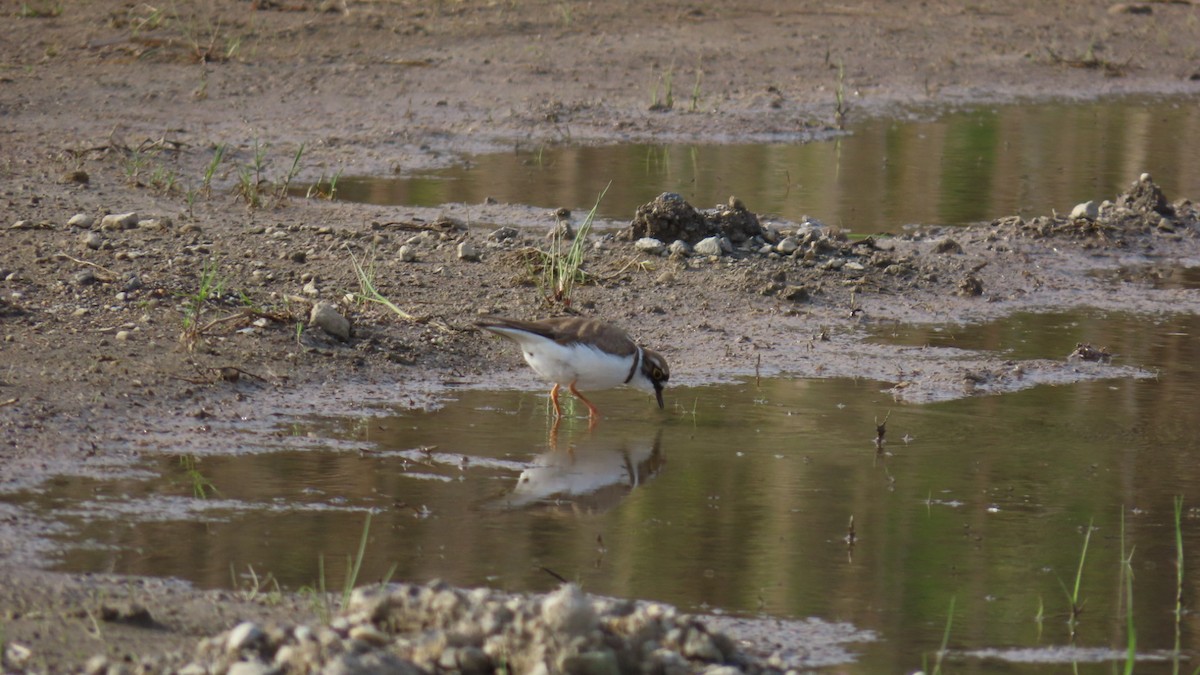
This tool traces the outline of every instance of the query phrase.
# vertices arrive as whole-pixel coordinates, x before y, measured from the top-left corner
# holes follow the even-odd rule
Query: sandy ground
[[[235,415],[246,407],[317,405],[304,391],[318,382],[350,392],[365,382],[405,403],[433,397],[445,381],[532,385],[513,350],[471,330],[476,315],[498,309],[528,317],[559,312],[525,274],[522,260],[555,224],[555,214],[510,203],[397,209],[280,197],[277,190],[300,143],[306,146],[296,183],[334,174],[382,174],[445,165],[463,154],[527,143],[797,139],[832,133],[843,120],[986,102],[1200,92],[1200,10],[1190,3],[856,2],[403,2],[221,1],[163,4],[29,1],[0,3],[0,466],[0,490],[9,491],[139,453],[175,452],[155,438],[215,445],[197,418]],[[1134,367],[1062,361],[1013,365],[989,359],[863,344],[865,329],[900,322],[980,320],[1019,310],[1095,306],[1138,311],[1198,311],[1195,295],[1176,289],[1124,295],[1083,271],[1138,263],[1197,264],[1196,231],[1182,211],[1173,226],[1146,221],[1127,231],[989,223],[951,235],[963,252],[941,246],[943,235],[883,240],[862,274],[762,256],[650,260],[622,242],[592,254],[585,265],[596,281],[575,290],[573,309],[614,321],[668,356],[675,382],[698,383],[751,372],[867,377],[895,383],[898,399],[924,401],[1082,378],[1142,375]],[[6,668],[68,670],[103,652],[116,661],[183,648],[246,617],[304,618],[297,600],[197,592],[163,581],[35,572],[38,549],[19,512],[0,504],[3,639],[22,648],[7,655]],[[378,288],[418,320],[343,300],[358,287],[349,252],[376,260]],[[354,325],[347,342],[306,324],[317,300],[332,302]],[[399,246],[424,231],[416,264],[400,261]],[[674,108],[653,110],[654,92],[673,80]],[[518,238],[490,246],[487,234],[506,224],[520,227]],[[455,246],[466,239],[483,251],[479,261],[460,261]],[[203,177],[219,144],[229,148],[207,186]],[[252,178],[256,143],[267,147],[260,183]],[[134,223],[102,223],[102,215],[131,212]]]

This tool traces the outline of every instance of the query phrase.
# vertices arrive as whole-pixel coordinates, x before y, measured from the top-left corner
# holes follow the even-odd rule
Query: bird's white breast
[[[525,359],[538,374],[549,381],[564,385],[574,383],[579,390],[600,390],[622,385],[628,377],[637,355],[616,356],[591,346],[577,343],[565,346],[549,340],[543,340],[536,343],[524,342],[522,346]]]

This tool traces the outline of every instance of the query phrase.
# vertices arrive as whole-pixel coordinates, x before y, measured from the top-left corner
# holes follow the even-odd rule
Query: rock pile
[[[401,584],[355,591],[345,612],[325,627],[264,628],[248,622],[199,643],[193,660],[178,672],[242,674],[277,672],[302,673],[482,673],[505,672],[532,674],[703,673],[727,675],[784,671],[740,652],[730,637],[708,629],[700,620],[660,604],[590,597],[570,583],[547,595],[510,594],[484,588],[465,590],[437,582],[424,585]]]

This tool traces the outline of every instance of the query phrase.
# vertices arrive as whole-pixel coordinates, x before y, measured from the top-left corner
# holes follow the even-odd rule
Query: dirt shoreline
[[[204,449],[219,445],[218,425],[275,406],[316,405],[310,391],[323,386],[349,398],[325,397],[351,408],[371,396],[413,406],[429,403],[450,381],[482,386],[536,386],[512,352],[468,329],[477,313],[500,310],[532,317],[552,311],[514,261],[556,223],[554,214],[518,205],[492,204],[399,209],[274,197],[264,182],[258,209],[233,194],[260,143],[266,180],[279,183],[301,142],[306,148],[296,181],[331,175],[410,172],[454,162],[462,154],[526,144],[804,139],[834,132],[839,87],[851,120],[1001,101],[1200,94],[1195,54],[1200,32],[1193,4],[1082,2],[1033,7],[1021,2],[775,3],[565,3],[243,2],[217,0],[159,11],[145,4],[31,2],[0,7],[0,174],[4,179],[0,255],[0,494],[25,489],[57,474],[99,472],[139,454],[173,452],[163,437]],[[671,359],[674,382],[699,383],[741,373],[863,377],[895,384],[898,400],[917,402],[1089,378],[1146,376],[1135,364],[1045,361],[1015,365],[992,356],[888,347],[862,341],[866,332],[897,323],[981,321],[1011,313],[1086,306],[1139,312],[1200,311],[1194,295],[1176,288],[1123,295],[1087,271],[1131,264],[1196,265],[1200,255],[1194,224],[1184,215],[1174,227],[1148,226],[1100,234],[1070,227],[1051,235],[1011,223],[883,241],[876,253],[902,266],[898,273],[804,267],[789,257],[664,258],[630,271],[639,254],[619,242],[593,254],[587,266],[602,282],[578,288],[575,307],[623,325]],[[5,657],[7,669],[72,670],[101,652],[113,663],[184,649],[245,619],[286,622],[315,618],[295,596],[273,603],[243,594],[195,591],[173,582],[36,571],[46,553],[16,507],[0,504],[0,582],[5,642],[29,650]],[[347,343],[306,325],[311,304],[358,289],[347,250],[375,255],[380,291],[424,321],[407,323],[377,307],[340,304],[355,326]],[[429,231],[414,263],[400,262],[398,249],[421,230]],[[208,192],[201,181],[219,143],[229,148]],[[455,245],[465,237],[484,252],[478,262],[459,260]],[[506,225],[521,229],[515,240],[489,246],[488,234]],[[138,213],[132,225],[101,222],[104,214]],[[469,232],[433,226],[441,218],[467,220]],[[959,293],[968,275],[981,282],[982,296]],[[200,300],[207,268],[222,285]],[[665,100],[667,81],[673,82],[673,109],[649,109]],[[947,236],[963,250],[937,251]]]

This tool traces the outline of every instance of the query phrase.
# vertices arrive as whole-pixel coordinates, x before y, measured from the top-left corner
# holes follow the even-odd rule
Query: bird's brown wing
[[[579,317],[558,317],[533,321],[527,321],[502,317],[488,316],[476,322],[477,326],[486,329],[497,327],[512,329],[542,336],[564,345],[582,342],[590,342],[611,353],[623,356],[637,352],[637,346],[624,330],[616,326],[594,319]]]

